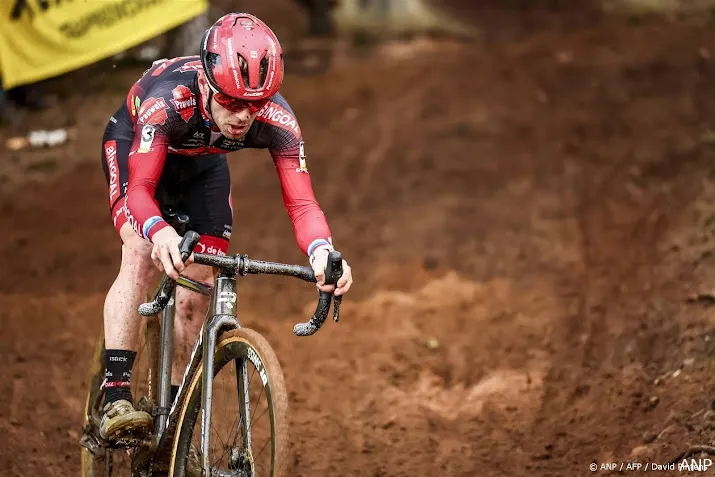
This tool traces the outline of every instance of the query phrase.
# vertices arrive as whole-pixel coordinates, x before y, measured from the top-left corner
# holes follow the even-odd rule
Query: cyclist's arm
[[[278,92],[255,119],[266,124],[258,135],[265,135],[281,184],[284,205],[292,221],[294,232],[299,248],[310,257],[320,248],[332,248],[331,233],[324,214],[315,198],[310,178],[305,163],[301,164],[301,157],[303,153],[302,134],[294,113],[285,99]]]
[[[125,215],[137,234],[143,238],[151,240],[155,233],[170,225],[162,219],[160,209],[155,197],[156,188],[159,181],[166,158],[169,142],[168,138],[156,127],[150,141],[146,136],[142,138],[144,125],[137,124],[134,141],[130,150],[128,164],[129,173],[127,190],[125,200]]]
[[[277,154],[271,151],[282,189],[283,201],[288,214],[291,219],[296,240],[300,249],[310,257],[315,250],[321,248],[332,248],[331,233],[324,214],[317,201],[314,194],[309,174],[305,170],[301,170],[299,156],[297,149],[289,155],[287,150]]]

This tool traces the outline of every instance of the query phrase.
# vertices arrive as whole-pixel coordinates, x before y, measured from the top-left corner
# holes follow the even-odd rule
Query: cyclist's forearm
[[[274,161],[282,189],[284,205],[293,224],[294,233],[299,247],[309,257],[318,246],[331,245],[331,232],[324,214],[315,197],[310,177],[306,169],[302,168],[297,154],[282,156],[275,156]]]
[[[296,241],[299,247],[306,255],[310,256],[316,249],[332,245],[331,233],[324,215],[316,202],[313,206],[309,206],[299,210],[293,209],[293,214],[289,213],[293,222],[293,228]]]
[[[129,223],[138,235],[149,240],[159,231],[170,225],[162,219],[158,205],[152,195],[143,188],[136,188],[133,190],[127,190],[126,201],[125,214]]]

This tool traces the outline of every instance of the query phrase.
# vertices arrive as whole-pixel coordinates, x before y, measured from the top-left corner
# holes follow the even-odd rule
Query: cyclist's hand
[[[187,265],[193,261],[193,253],[188,259],[186,265],[181,259],[181,254],[179,250],[179,246],[181,238],[172,227],[165,227],[154,234],[152,240],[154,245],[151,254],[151,258],[155,265],[159,270],[163,271],[171,278],[176,280]]]
[[[321,291],[330,293],[334,291],[334,295],[339,296],[344,294],[348,291],[352,284],[353,280],[350,267],[344,259],[342,265],[343,272],[341,277],[337,283],[337,288],[331,284],[325,284],[325,272],[327,265],[328,255],[330,251],[328,248],[320,248],[314,252],[310,260],[317,282],[317,288]]]

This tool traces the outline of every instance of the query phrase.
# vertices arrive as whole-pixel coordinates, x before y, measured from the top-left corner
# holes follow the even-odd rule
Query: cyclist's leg
[[[151,244],[138,236],[127,222],[122,210],[128,174],[128,157],[130,142],[105,136],[103,143],[103,166],[109,189],[109,199],[112,219],[122,241],[122,258],[119,272],[105,299],[104,312],[105,356],[107,365],[105,384],[105,413],[100,431],[103,437],[113,439],[127,429],[142,431],[151,426],[152,420],[150,414],[133,410],[130,388],[131,371],[136,351],[141,322],[137,309],[152,285],[159,278],[159,272],[154,266],[150,258]]]
[[[200,253],[225,254],[228,248],[231,231],[233,215],[230,192],[230,177],[225,155],[216,155],[199,158],[203,164],[212,163],[211,167],[182,187],[183,197],[181,207],[190,217],[189,229],[196,231],[201,235],[201,239],[195,250]],[[172,375],[171,382],[174,387],[180,384],[185,369],[188,364],[193,347],[205,318],[209,302],[209,298],[186,289],[178,288],[176,302],[174,356],[172,362]],[[213,270],[208,266],[193,264],[186,268],[184,275],[209,284],[213,284]]]
[[[160,272],[154,265],[150,258],[152,245],[138,236],[128,222],[124,222],[119,231],[122,241],[122,258],[119,272],[106,297],[104,309],[105,345],[107,349],[116,349],[136,351],[142,317],[138,314],[138,307],[145,299],[147,294],[160,276]]]

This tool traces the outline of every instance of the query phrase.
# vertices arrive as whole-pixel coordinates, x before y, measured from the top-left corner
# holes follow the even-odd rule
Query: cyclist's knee
[[[151,259],[152,244],[138,236],[126,222],[122,227],[120,233],[123,242],[122,249],[122,256],[121,271],[129,276],[137,282],[143,285],[148,286],[158,279],[160,275],[160,271],[156,268]]]

